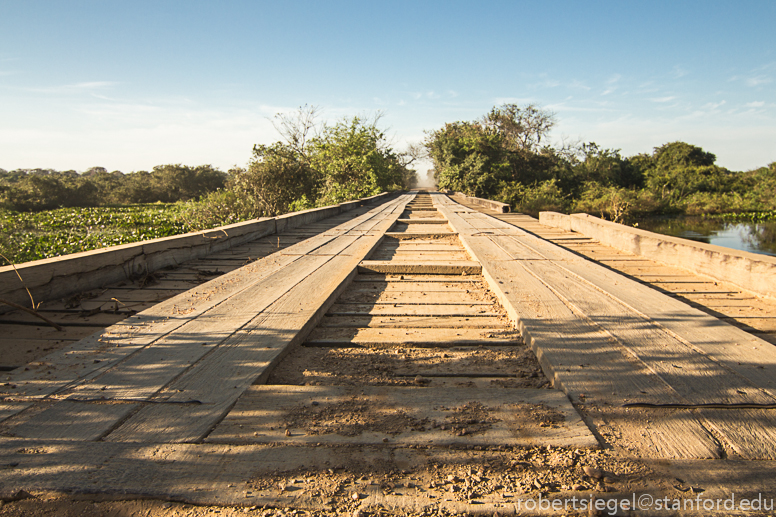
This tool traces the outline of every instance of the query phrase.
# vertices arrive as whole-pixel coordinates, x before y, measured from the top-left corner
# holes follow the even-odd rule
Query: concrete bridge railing
[[[569,215],[552,212],[541,212],[539,219],[542,224],[580,233],[611,247],[655,260],[670,266],[680,267],[719,280],[731,283],[754,294],[771,298],[776,297],[776,257],[731,249],[724,247],[659,234],[611,222],[586,214],[573,214]]]

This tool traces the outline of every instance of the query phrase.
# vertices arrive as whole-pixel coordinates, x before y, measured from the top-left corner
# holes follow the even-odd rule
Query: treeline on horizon
[[[683,142],[670,142],[656,148],[652,152],[626,157],[617,149],[606,149],[592,142],[554,147],[545,142],[555,123],[555,115],[532,105],[521,107],[511,103],[495,108],[478,120],[448,123],[440,129],[428,133],[425,145],[434,166],[433,173],[439,188],[462,192],[471,196],[496,200],[510,204],[512,209],[535,215],[542,210],[586,213],[621,222],[648,215],[665,214],[731,214],[771,212],[767,216],[776,217],[776,162],[754,170],[737,172],[715,165],[716,156],[699,147]]]
[[[738,172],[717,166],[715,154],[685,142],[669,142],[648,153],[626,156],[593,143],[553,146],[546,142],[556,122],[554,114],[532,105],[504,104],[476,120],[447,123],[442,128],[428,132],[422,146],[411,147],[407,152],[395,151],[378,125],[379,118],[347,117],[331,125],[317,123],[318,109],[305,106],[292,114],[275,116],[275,124],[283,139],[270,145],[255,145],[248,165],[223,172],[209,165],[191,166],[172,164],[127,174],[94,167],[82,173],[46,169],[0,170],[0,208],[24,213],[63,207],[89,207],[184,201],[186,223],[189,228],[201,229],[262,216],[332,204],[385,191],[413,188],[418,181],[411,163],[424,156],[430,158],[437,187],[510,204],[513,210],[536,214],[540,211],[584,212],[618,221],[656,214],[693,214],[758,213],[776,210],[776,162],[754,170]]]
[[[333,124],[317,123],[318,108],[305,106],[292,115],[276,115],[275,124],[283,139],[270,145],[255,145],[247,168],[237,167],[224,172],[209,165],[192,166],[173,164],[156,166],[150,171],[139,171],[125,174],[120,171],[108,172],[104,167],[94,167],[84,172],[37,169],[0,170],[0,208],[20,212],[32,212],[68,207],[92,207],[133,204],[186,202],[184,213],[187,225],[197,230],[263,216],[272,216],[292,211],[329,205],[390,191],[413,188],[417,180],[415,171],[409,167],[416,157],[411,153],[399,153],[390,146],[385,132],[378,127],[379,115],[371,119],[363,117],[344,118]]]

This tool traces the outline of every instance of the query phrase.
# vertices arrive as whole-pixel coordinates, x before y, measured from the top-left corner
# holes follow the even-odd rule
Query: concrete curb
[[[539,221],[543,224],[579,233],[620,250],[649,258],[670,266],[680,267],[719,280],[731,283],[754,294],[771,298],[776,297],[776,257],[737,250],[659,234],[603,220],[588,214],[575,214],[567,215],[554,212],[540,212]]]
[[[158,270],[220,251],[272,234],[279,233],[346,212],[361,206],[386,199],[391,193],[383,193],[374,196],[330,206],[285,214],[277,217],[255,219],[208,230],[132,243],[18,264],[0,267],[0,298],[19,304],[27,306],[31,303],[25,287],[29,289],[36,303],[65,297],[126,279],[140,277]],[[0,303],[0,314],[14,309]]]

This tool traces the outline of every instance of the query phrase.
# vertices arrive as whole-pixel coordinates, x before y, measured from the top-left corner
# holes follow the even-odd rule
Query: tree
[[[400,189],[404,185],[414,184],[414,172],[407,165],[411,159],[393,150],[388,142],[384,131],[378,127],[379,114],[370,120],[361,117],[345,118],[331,125],[317,123],[318,109],[313,106],[302,106],[294,114],[277,114],[273,123],[283,139],[271,145],[254,145],[252,158],[247,170],[237,170],[230,177],[227,188],[234,192],[242,206],[256,205],[263,215],[276,215],[292,210],[321,206],[372,195],[385,191]]]
[[[477,122],[456,122],[447,124],[441,129],[428,133],[425,143],[429,155],[432,159],[438,188],[462,192],[468,195],[481,197],[491,195],[500,181],[509,177],[509,162],[504,143],[504,136],[494,129]]]
[[[193,167],[176,164],[154,166],[150,174],[154,187],[157,192],[155,201],[171,202],[195,199],[206,193],[214,191],[225,186],[226,174],[210,165],[204,165]]]
[[[379,114],[371,121],[357,116],[350,119],[343,119],[333,125],[324,127],[320,135],[311,142],[313,149],[311,161],[313,167],[320,179],[318,196],[322,204],[338,203],[345,200],[374,195],[381,192],[402,189],[406,168],[402,163],[399,156],[389,145],[384,131],[380,130],[377,125]]]
[[[273,216],[287,212],[292,204],[297,201],[314,199],[317,186],[316,175],[303,156],[293,146],[280,142],[270,145],[254,145],[253,155],[247,171],[234,170],[228,188],[236,192],[238,196],[249,201],[259,207],[263,215]]]
[[[535,152],[539,150],[542,139],[546,137],[555,124],[555,113],[544,110],[532,104],[522,108],[515,104],[505,104],[499,107],[495,107],[481,119],[482,125],[495,130],[504,137],[504,145],[511,150],[526,150]]]
[[[429,155],[432,159],[439,188],[454,190],[478,197],[498,197],[505,184],[520,183],[526,185],[555,178],[559,156],[546,146],[541,149],[539,146],[554,124],[554,114],[540,109],[533,105],[521,108],[513,104],[506,104],[500,107],[495,107],[485,116],[478,121],[448,123],[442,129],[428,133],[425,143]]]
[[[716,156],[713,153],[705,152],[702,148],[683,142],[678,141],[665,144],[662,146],[655,148],[653,154],[657,167],[666,170],[677,167],[698,166],[712,166],[716,160]]]

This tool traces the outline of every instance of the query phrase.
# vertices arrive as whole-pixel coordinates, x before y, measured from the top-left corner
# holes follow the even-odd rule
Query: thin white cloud
[[[751,77],[746,80],[746,84],[751,87],[755,87],[760,86],[764,84],[768,84],[772,82],[772,78],[761,76]]]
[[[717,103],[708,103],[702,106],[703,109],[714,110],[715,110],[722,106],[726,104],[726,100],[723,100]]]
[[[584,83],[580,81],[575,79],[570,83],[568,85],[569,88],[576,89],[580,89],[586,91],[590,91],[591,87],[588,86]]]
[[[496,97],[493,101],[495,105],[513,104],[520,105],[525,105],[535,103],[535,99],[530,98],[512,97]]]
[[[765,106],[765,102],[761,101],[754,101],[745,104],[745,107],[752,108],[758,108],[763,107]]]
[[[118,84],[117,82],[107,81],[93,81],[89,82],[83,82],[71,84],[42,87],[25,88],[26,91],[37,93],[54,94],[68,94],[86,92],[93,92],[97,90],[102,90]]]
[[[112,86],[118,83],[109,81],[92,81],[90,82],[82,82],[66,86],[67,88],[78,89],[86,89],[90,90],[93,89],[99,89]]]
[[[653,98],[649,99],[653,102],[660,103],[664,103],[669,102],[677,98],[674,96],[665,96],[663,97]]]
[[[674,65],[672,75],[676,78],[680,78],[685,76],[689,74],[689,71],[685,69],[678,65]]]

